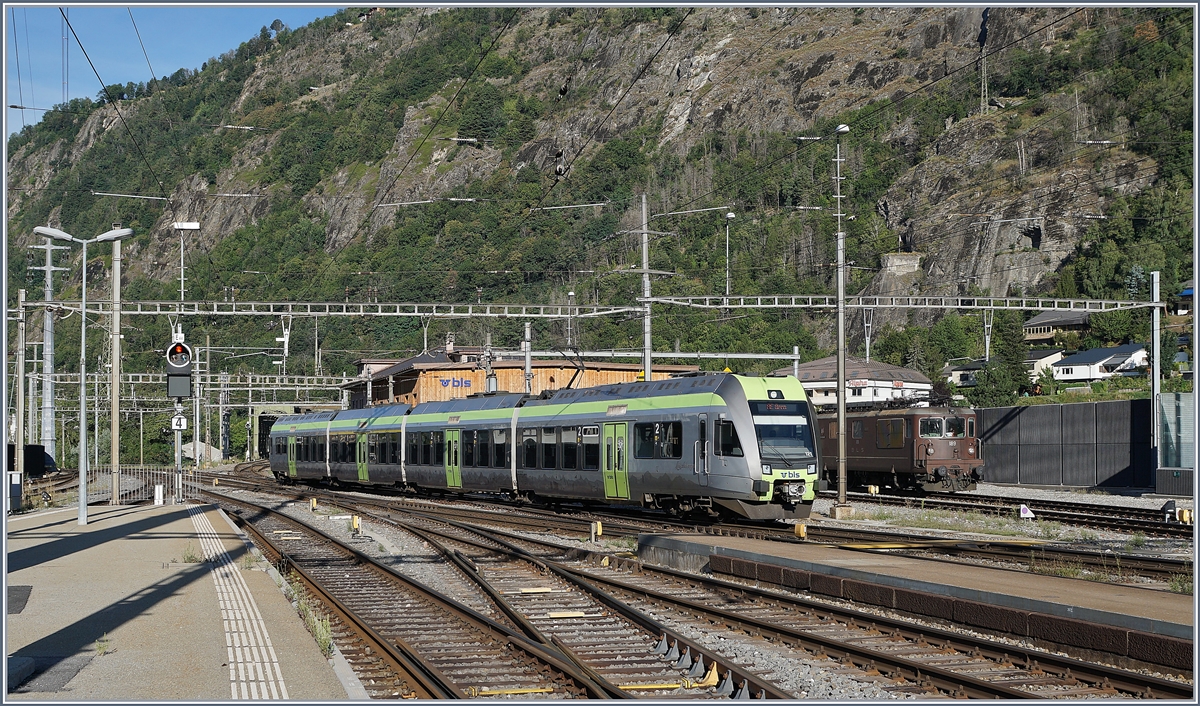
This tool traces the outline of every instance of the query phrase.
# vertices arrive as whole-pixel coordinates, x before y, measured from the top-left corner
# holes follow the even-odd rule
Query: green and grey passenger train
[[[396,486],[420,491],[497,494],[537,502],[574,502],[659,508],[669,512],[740,516],[757,520],[808,518],[815,495],[820,465],[815,413],[798,380],[791,376],[756,378],[721,373],[679,377],[668,380],[553,391],[538,397],[512,393],[493,393],[452,400],[280,417],[271,429],[271,468],[279,481]]]

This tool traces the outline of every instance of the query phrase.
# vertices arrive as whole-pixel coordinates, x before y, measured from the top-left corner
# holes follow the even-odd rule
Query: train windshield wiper
[[[788,468],[792,468],[792,464],[781,451],[779,451],[773,448],[762,446],[761,448],[764,452],[769,449],[773,453],[776,458],[784,463]]]

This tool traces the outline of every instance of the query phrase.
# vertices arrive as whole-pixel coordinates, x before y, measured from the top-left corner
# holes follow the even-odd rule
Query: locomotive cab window
[[[943,419],[935,417],[920,418],[919,426],[919,430],[921,438],[941,438],[943,435]]]
[[[967,436],[971,438],[975,437],[975,417],[967,417]]]
[[[961,417],[948,417],[946,420],[945,436],[951,438],[963,438],[965,435],[965,420]]]

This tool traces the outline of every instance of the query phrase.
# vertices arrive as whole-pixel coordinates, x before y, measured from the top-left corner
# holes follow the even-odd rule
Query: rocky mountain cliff
[[[636,283],[592,274],[639,262],[634,240],[612,235],[639,226],[641,192],[649,195],[651,213],[730,205],[735,212],[734,292],[828,291],[833,238],[832,125],[851,125],[842,145],[853,290],[873,293],[1048,292],[1059,286],[1063,265],[1084,257],[1089,233],[1117,203],[1127,204],[1165,180],[1162,152],[1138,143],[1150,120],[1133,108],[1144,71],[1171,84],[1181,52],[1190,64],[1190,28],[1177,17],[1122,9],[991,8],[986,27],[986,63],[980,62],[982,8],[386,9],[347,11],[304,28],[269,30],[199,68],[133,88],[118,100],[76,101],[9,142],[9,241],[14,281],[41,281],[24,267],[32,226],[47,223],[84,233],[120,220],[140,233],[124,250],[132,291],[144,297],[162,296],[177,279],[178,239],[170,223],[192,219],[204,225],[189,249],[196,296],[218,298],[230,287],[258,299],[376,296],[390,301],[493,300],[564,301],[568,287],[608,302],[636,297]],[[681,294],[723,292],[722,231],[711,214],[674,221],[655,241],[653,267],[681,273],[655,288]],[[1153,119],[1164,134],[1190,137],[1191,116],[1160,106]],[[596,336],[620,346],[619,327],[597,326]],[[552,213],[529,209],[582,203],[607,205]],[[96,191],[163,197],[165,202],[104,197]],[[707,321],[673,318],[686,336]],[[1123,61],[1136,64],[1125,77],[1105,73]],[[745,340],[758,339],[752,324],[733,323]],[[715,333],[695,346],[735,345]],[[881,315],[877,322],[905,323],[904,312]],[[664,345],[680,337],[668,324]]]

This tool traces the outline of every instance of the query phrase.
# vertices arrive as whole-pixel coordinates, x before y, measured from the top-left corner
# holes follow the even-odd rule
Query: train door
[[[603,437],[602,470],[606,499],[629,499],[628,472],[628,448],[627,423],[604,423],[603,428]]]
[[[708,458],[709,451],[708,432],[708,415],[703,413],[698,416],[698,436],[694,446],[695,452],[695,458],[694,473],[697,477],[699,485],[708,486],[709,467]]]
[[[296,436],[289,436],[287,439],[287,455],[288,473],[289,477],[294,478],[297,476],[296,465]]]
[[[356,454],[357,476],[359,482],[369,482],[368,461],[367,434],[360,433],[356,435]]]
[[[446,482],[448,488],[462,488],[461,471],[461,460],[460,453],[461,429],[446,429],[445,434],[445,462]]]

